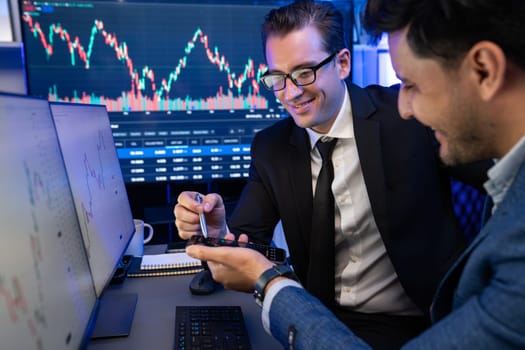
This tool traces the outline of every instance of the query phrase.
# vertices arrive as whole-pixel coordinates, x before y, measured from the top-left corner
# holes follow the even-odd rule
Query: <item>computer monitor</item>
[[[134,222],[112,135],[108,114],[104,105],[96,105],[65,103],[49,103],[55,125],[84,241],[97,295],[101,300],[101,305],[93,333],[93,337],[106,337],[127,335],[132,324],[136,301],[136,295],[131,297],[127,306],[122,304],[123,300],[110,300],[103,293],[111,281],[134,232]],[[124,321],[115,323],[114,315],[118,309],[122,315],[116,318]]]
[[[86,248],[89,263],[91,267],[97,295],[101,296],[104,289],[108,285],[119,262],[134,232],[133,218],[113,139],[108,116],[105,106],[68,103],[50,103],[52,113],[70,185]]]
[[[2,228],[0,251],[0,335],[1,347],[7,349],[77,349],[86,347],[90,332],[90,326],[98,303],[68,181],[48,103],[46,100],[16,95],[0,94],[0,162],[2,169],[0,184],[0,197],[4,203],[0,212],[0,221]]]
[[[23,52],[22,43],[8,42],[0,42],[0,92],[22,94],[27,94],[24,58]]]
[[[133,1],[105,0],[86,1],[72,0],[47,2],[27,0],[21,2],[22,29],[25,47],[29,94],[46,97],[51,101],[66,101],[107,105],[125,183],[198,182],[202,183],[241,180],[248,177],[251,141],[255,133],[287,115],[273,93],[264,89],[259,78],[266,70],[259,30],[266,13],[280,2],[247,0],[217,1],[199,0],[187,1]]]

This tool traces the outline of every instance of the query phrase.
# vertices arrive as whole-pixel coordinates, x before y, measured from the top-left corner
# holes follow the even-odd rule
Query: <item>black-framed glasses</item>
[[[283,90],[286,86],[286,81],[288,77],[296,86],[303,86],[311,84],[315,82],[316,78],[316,71],[331,61],[336,55],[335,52],[315,66],[299,68],[287,74],[281,73],[277,73],[267,72],[261,76],[261,81],[264,87],[272,91],[278,91]]]

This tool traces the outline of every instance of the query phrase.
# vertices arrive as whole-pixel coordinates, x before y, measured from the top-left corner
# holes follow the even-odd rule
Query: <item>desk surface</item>
[[[261,310],[255,303],[251,294],[221,289],[210,295],[202,296],[192,295],[188,287],[190,282],[194,275],[177,276],[127,278],[122,285],[112,286],[105,291],[105,295],[117,296],[120,294],[137,293],[138,297],[135,313],[129,336],[125,337],[101,339],[92,340],[88,346],[88,350],[110,349],[108,350],[121,349],[131,350],[138,349],[149,349],[153,350],[174,349],[175,311],[177,305],[239,305],[242,309],[252,348],[256,350],[281,349],[281,345],[264,331],[261,321]],[[158,252],[159,247],[147,246],[145,250],[147,254]]]

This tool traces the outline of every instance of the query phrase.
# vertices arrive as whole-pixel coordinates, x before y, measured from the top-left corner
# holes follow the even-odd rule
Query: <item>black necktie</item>
[[[316,145],[322,157],[322,166],[317,181],[313,204],[311,241],[309,264],[307,280],[307,289],[321,300],[325,305],[329,306],[334,303],[335,248],[334,250],[335,243],[334,238],[335,233],[334,224],[334,197],[331,188],[334,176],[333,163],[332,165],[331,155],[337,141],[337,138],[327,142],[318,141]]]

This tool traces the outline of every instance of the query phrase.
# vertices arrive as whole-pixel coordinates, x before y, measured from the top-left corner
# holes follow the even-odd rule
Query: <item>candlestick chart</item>
[[[150,6],[140,5],[124,7],[110,2],[72,3],[43,3],[26,1],[23,7],[22,22],[26,49],[30,94],[45,96],[51,101],[68,101],[86,103],[105,104],[109,112],[242,110],[267,109],[277,104],[272,93],[263,90],[259,78],[266,71],[259,37],[259,27],[253,23],[261,23],[265,10],[247,11],[247,7],[230,7],[218,14],[217,6],[172,4],[168,6]]]
[[[220,179],[234,179],[248,177],[250,144],[256,132],[287,116],[283,107],[272,92],[263,88],[259,78],[267,69],[261,44],[260,29],[264,17],[273,6],[238,0],[230,1],[173,0],[129,1],[110,0],[45,2],[25,0],[22,4],[21,21],[29,95],[47,98],[51,101],[105,105],[110,118],[113,137],[126,183],[170,181],[216,181]],[[91,213],[87,205],[85,213]]]

